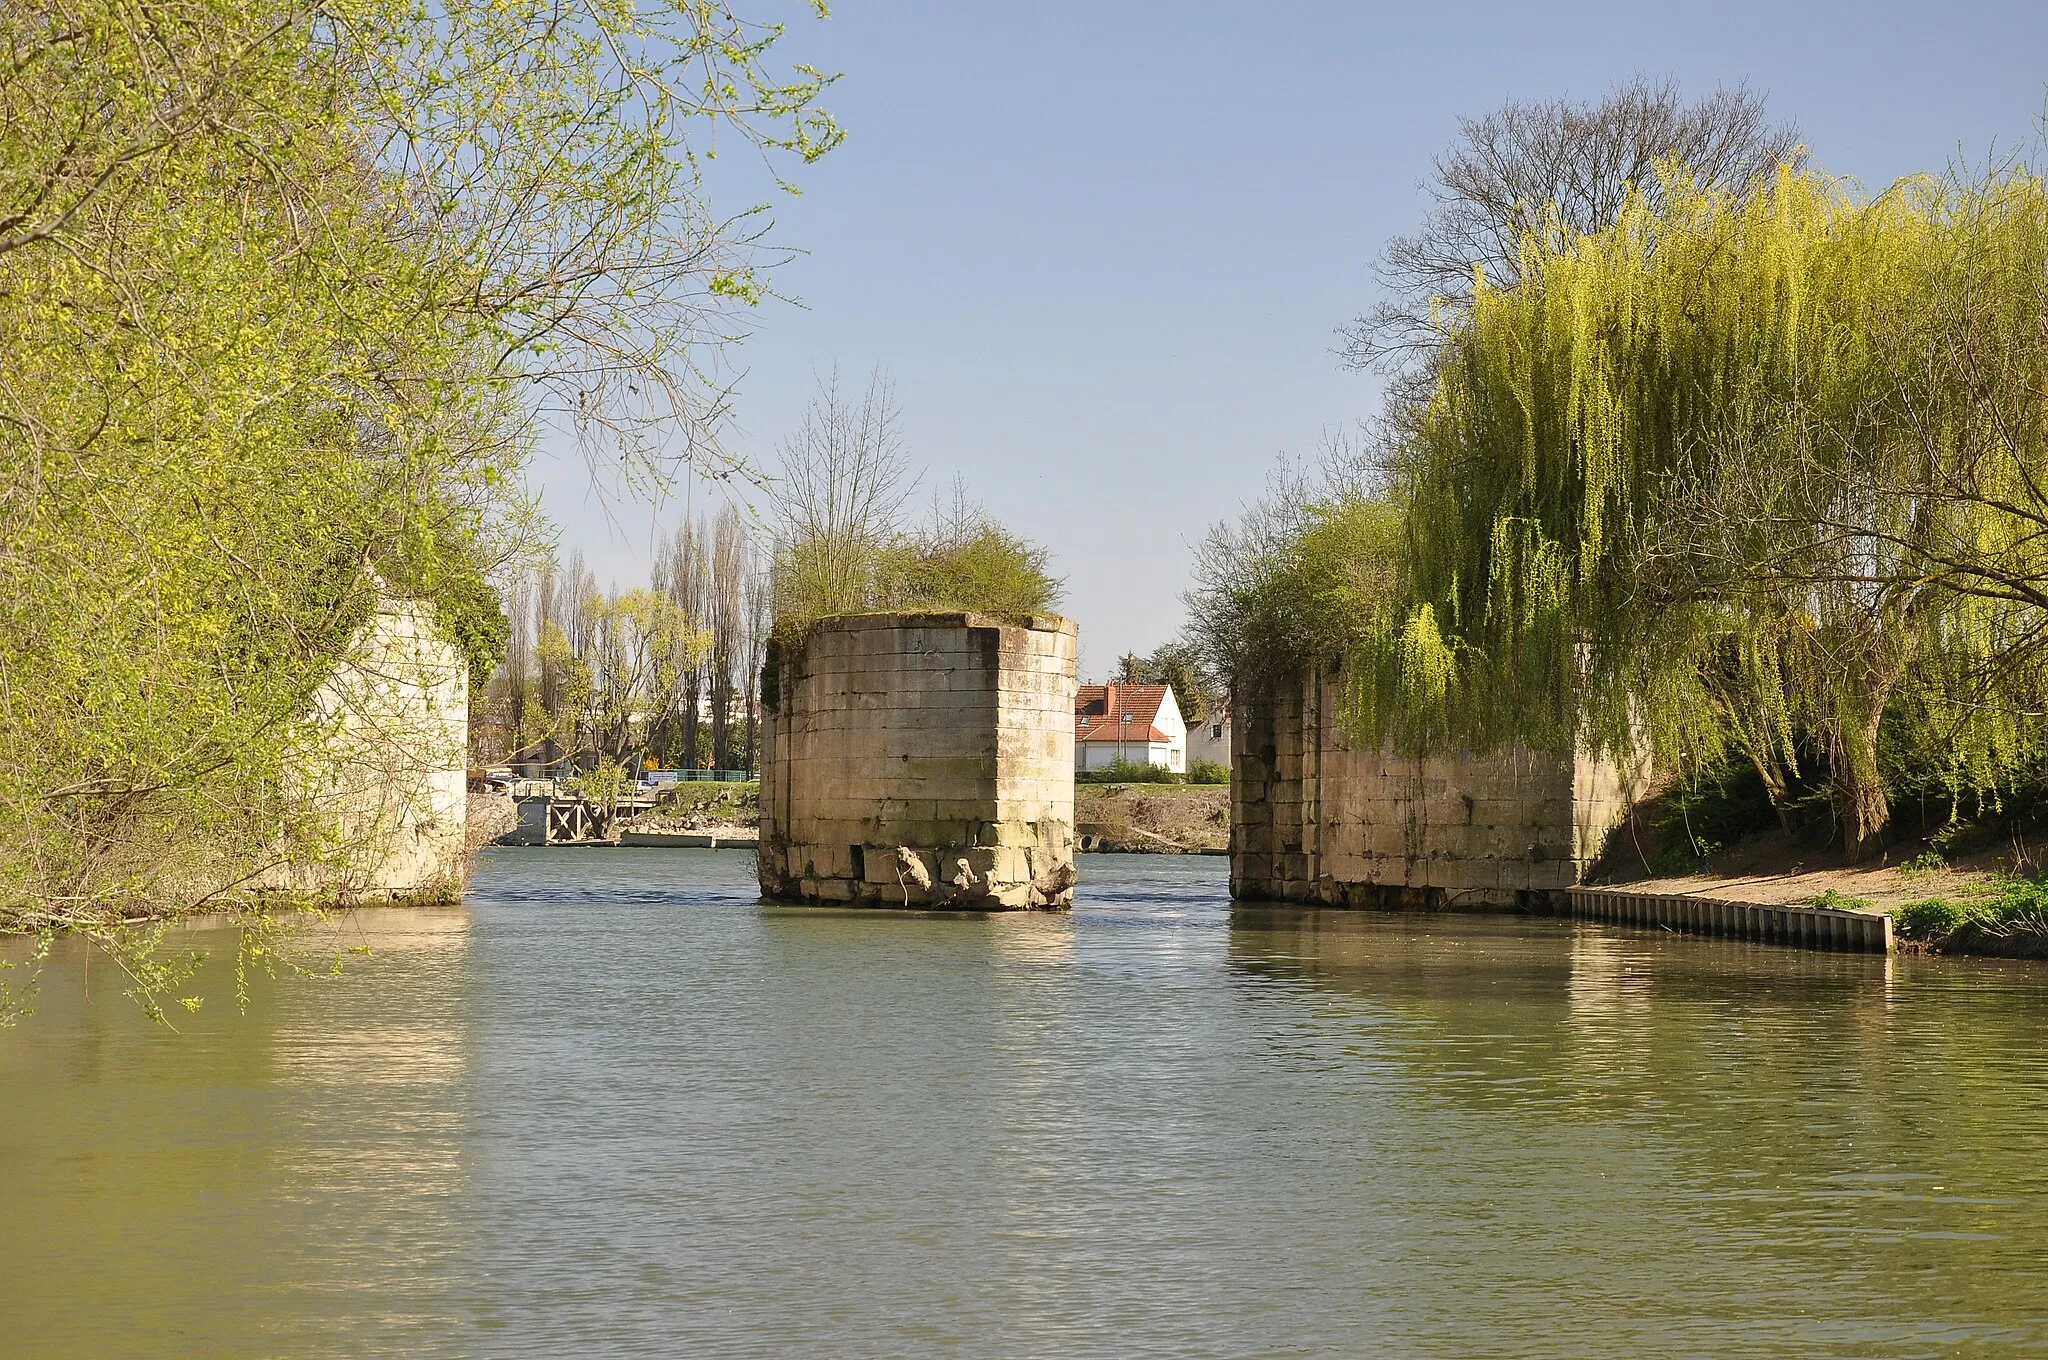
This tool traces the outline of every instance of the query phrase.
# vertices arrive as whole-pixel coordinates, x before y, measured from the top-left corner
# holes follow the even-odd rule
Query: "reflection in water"
[[[766,908],[754,903],[746,857],[728,852],[493,851],[466,912],[364,913],[346,927],[376,951],[347,981],[266,988],[247,1017],[208,1011],[171,1036],[100,992],[86,1005],[72,959],[52,971],[41,1016],[0,1037],[0,1153],[12,1197],[0,1273],[0,1351],[36,1356],[195,1353],[301,1355],[1912,1355],[2048,1347],[2035,1276],[2048,1247],[2047,971],[2037,966],[1819,955],[1540,920],[1229,908],[1219,859],[1089,857],[1074,914],[978,917]]]
[[[54,957],[33,1017],[0,1038],[0,1163],[9,1171],[9,1238],[0,1275],[0,1350],[10,1355],[365,1354],[453,1335],[445,1307],[458,1228],[449,1208],[461,1200],[470,1152],[464,1110],[469,1032],[465,970],[467,916],[462,911],[358,912],[298,941],[307,956],[363,944],[374,956],[350,962],[345,979],[273,983],[254,978],[247,1015],[233,1008],[232,930],[192,930],[172,942],[209,955],[197,989],[208,1001],[196,1015],[175,1011],[176,1033],[152,1026],[100,974],[86,990],[84,957],[74,944]]]
[[[405,1007],[374,1011],[365,1027],[337,1029],[328,1013],[300,1008],[278,1015],[272,1035],[273,1067],[278,1079],[289,1083],[376,1086],[455,1085],[467,1076],[469,1035],[465,1027],[450,1026],[441,1009],[429,1005],[416,1013]],[[352,949],[367,950],[371,959],[383,961],[405,953],[420,953],[444,962],[461,957],[470,923],[466,910],[436,908],[412,910],[386,908],[356,911],[300,938],[299,947],[309,958]]]
[[[1538,1266],[1551,1287],[1530,1296],[1591,1355],[1637,1344],[1657,1353],[1921,1353],[1931,1345],[2048,1345],[2039,1304],[2016,1304],[2047,1245],[2042,1035],[2048,975],[2026,965],[1819,954],[1551,921],[1240,912],[1232,960],[1260,976],[1299,976],[1418,1024],[1373,1027],[1383,1056],[1416,1081],[1394,1086],[1413,1105],[1388,1124],[1398,1140],[1425,1126],[1458,1150],[1412,1170],[1427,1183],[1436,1243],[1463,1231],[1457,1216],[1442,1216],[1466,1183],[1483,1206],[1484,1237],[1459,1253],[1475,1269],[1474,1301],[1500,1295],[1500,1257]],[[1628,1318],[1657,1320],[1633,1334]]]

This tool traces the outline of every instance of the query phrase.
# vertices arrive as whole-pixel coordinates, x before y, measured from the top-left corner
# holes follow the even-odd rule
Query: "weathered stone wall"
[[[1237,899],[1437,908],[1505,906],[1551,907],[1581,876],[1633,799],[1632,781],[1611,762],[1582,755],[1569,758],[1517,748],[1483,755],[1465,751],[1420,759],[1355,748],[1337,720],[1343,680],[1328,673],[1283,689],[1271,700],[1234,703],[1231,889]]]
[[[1073,712],[1076,683],[1076,628],[1070,621],[1045,615],[1011,621],[972,613],[854,615],[821,620],[794,646],[777,649],[764,690],[759,875],[763,895],[774,900],[979,909],[1070,906],[1073,880]]]
[[[386,594],[312,704],[312,745],[298,761],[300,792],[306,797],[312,821],[303,845],[292,847],[293,864],[268,879],[269,884],[350,899],[445,900],[459,895],[468,864],[467,826],[468,664],[465,654],[441,633],[428,604]]]

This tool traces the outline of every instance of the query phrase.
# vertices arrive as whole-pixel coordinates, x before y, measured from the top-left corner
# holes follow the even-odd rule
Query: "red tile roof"
[[[1120,738],[1115,724],[1103,724],[1087,729],[1077,729],[1076,738],[1077,743],[1099,743],[1108,744],[1127,743],[1134,746],[1149,743],[1169,743],[1172,739],[1155,727],[1141,727],[1134,722],[1126,725]]]
[[[1130,743],[1167,742],[1172,740],[1154,725],[1169,690],[1166,685],[1079,685],[1076,696],[1076,742],[1114,742],[1120,739]]]

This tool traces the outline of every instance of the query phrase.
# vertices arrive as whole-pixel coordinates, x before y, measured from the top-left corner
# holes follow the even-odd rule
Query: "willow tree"
[[[2021,175],[1964,187],[1913,180],[1865,203],[1832,180],[1783,168],[1771,192],[1740,196],[1701,186],[1670,165],[1655,197],[1633,193],[1611,228],[1591,234],[1531,233],[1513,287],[1477,280],[1470,315],[1448,338],[1435,392],[1397,458],[1396,486],[1409,512],[1409,598],[1401,625],[1359,651],[1353,712],[1362,729],[1395,738],[1651,750],[1667,769],[1738,749],[1781,797],[1804,733],[1831,775],[1851,848],[1867,846],[1889,819],[1879,755],[1881,727],[1903,691],[1955,672],[1957,647],[2000,674],[2012,635],[2035,628],[2037,603],[2011,591],[1994,600],[1971,578],[1957,545],[2008,542],[2029,570],[2041,538],[2001,492],[2045,470],[2038,428],[2003,430],[1996,476],[1971,479],[1985,440],[1957,439],[1957,412],[2000,408],[2038,379],[2007,325],[2012,368],[1995,396],[1972,395],[1966,365],[1929,366],[1941,343],[1910,318],[1933,312],[1957,253],[1999,262],[1985,287],[2036,299],[2040,185]],[[1994,780],[2021,735],[2009,720],[1979,758],[1959,751],[1953,779]],[[2039,709],[2032,699],[2008,694],[2008,719]]]

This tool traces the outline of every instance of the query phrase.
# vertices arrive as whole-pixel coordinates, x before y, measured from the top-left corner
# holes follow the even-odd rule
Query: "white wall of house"
[[[1188,730],[1172,690],[1168,687],[1151,726],[1167,739],[1162,742],[1127,739],[1120,743],[1116,740],[1076,742],[1076,767],[1081,770],[1100,769],[1114,764],[1120,753],[1125,762],[1151,764],[1179,773],[1187,769]],[[1129,725],[1142,733],[1146,724],[1135,722]]]
[[[1187,743],[1187,726],[1179,709],[1175,694],[1169,686],[1164,696],[1154,726],[1170,739],[1165,744],[1165,759],[1149,761],[1154,764],[1162,764],[1168,769],[1177,773],[1186,771]]]
[[[1187,737],[1187,758],[1190,766],[1197,762],[1205,761],[1230,766],[1231,725],[1227,714],[1219,713],[1189,729]]]
[[[1125,763],[1154,765],[1178,772],[1185,770],[1185,755],[1182,743],[1125,741],[1120,748]],[[1114,764],[1119,756],[1119,744],[1114,741],[1077,743],[1077,768],[1087,770],[1106,768]]]

